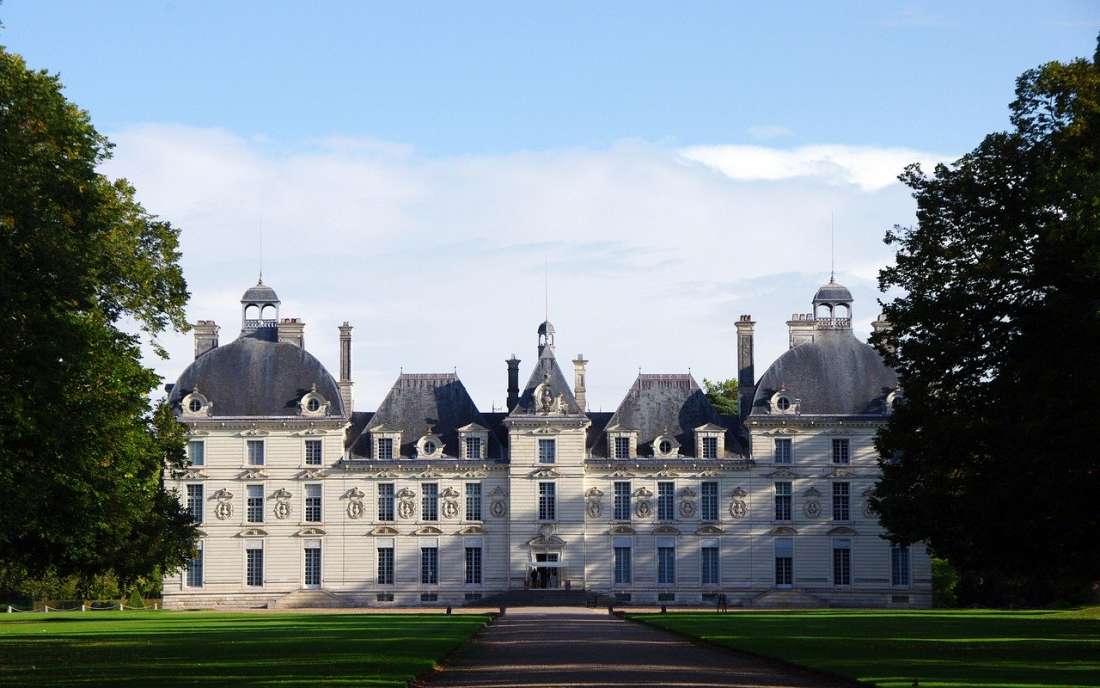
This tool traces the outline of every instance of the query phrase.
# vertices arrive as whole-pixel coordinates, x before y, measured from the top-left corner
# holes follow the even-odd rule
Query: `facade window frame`
[[[790,438],[774,438],[774,456],[773,463],[779,465],[791,465],[793,462],[793,440]]]
[[[308,438],[303,441],[303,465],[310,466],[319,466],[323,465],[324,445],[322,438]]]
[[[835,465],[850,465],[851,461],[851,443],[849,438],[833,438],[831,443],[832,449],[832,463]]]
[[[316,482],[303,484],[303,512],[304,522],[309,523],[323,523],[324,518],[323,499],[323,483]]]
[[[543,464],[552,464],[556,463],[556,438],[538,438],[537,443],[537,455],[538,463]]]
[[[613,519],[619,521],[629,521],[631,518],[631,485],[630,481],[617,481],[613,483]]]
[[[438,483],[423,483],[421,486],[422,497],[421,502],[421,520],[435,522],[439,521],[438,499]]]

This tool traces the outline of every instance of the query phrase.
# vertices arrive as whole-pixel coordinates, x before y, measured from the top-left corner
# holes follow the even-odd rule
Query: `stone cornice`
[[[329,476],[334,478],[333,473],[361,474],[381,478],[405,478],[436,479],[440,478],[471,479],[487,477],[495,473],[506,473],[509,469],[509,464],[501,462],[488,462],[473,460],[452,460],[442,461],[420,460],[396,461],[351,461],[343,460],[330,469]]]
[[[652,462],[617,459],[586,459],[584,466],[586,474],[602,477],[611,477],[615,474],[643,477],[707,477],[728,472],[743,472],[754,468],[756,464],[752,459],[712,460],[681,460]]]
[[[809,428],[878,428],[883,426],[889,421],[887,416],[840,416],[818,415],[761,415],[759,416],[750,416],[743,421],[743,425],[748,428],[779,428],[792,427],[804,429]]]
[[[209,436],[211,430],[248,431],[292,431],[302,434],[314,434],[309,431],[342,430],[350,425],[346,419],[338,417],[328,418],[306,418],[294,416],[295,417],[270,417],[264,418],[254,417],[192,418],[181,418],[180,422],[187,426],[189,436]]]

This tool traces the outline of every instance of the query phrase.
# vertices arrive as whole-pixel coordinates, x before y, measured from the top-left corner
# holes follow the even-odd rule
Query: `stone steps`
[[[278,598],[273,606],[280,609],[309,608],[334,608],[347,606],[344,599],[325,590],[313,589],[300,589]]]
[[[478,603],[488,606],[543,606],[547,607],[568,606],[587,606],[594,594],[581,590],[512,590],[484,598]]]

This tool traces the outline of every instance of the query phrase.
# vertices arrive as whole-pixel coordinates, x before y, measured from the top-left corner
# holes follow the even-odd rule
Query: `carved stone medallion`
[[[729,512],[731,516],[736,519],[743,519],[748,513],[748,508],[747,504],[743,499],[735,498],[730,502]]]
[[[292,496],[290,492],[283,488],[281,488],[272,494],[275,501],[273,508],[273,512],[276,518],[282,520],[288,518],[291,512],[291,500]]]
[[[212,497],[218,501],[217,505],[215,506],[214,513],[218,520],[225,520],[231,517],[233,513],[233,507],[232,502],[233,494],[228,490],[223,488],[215,492]]]

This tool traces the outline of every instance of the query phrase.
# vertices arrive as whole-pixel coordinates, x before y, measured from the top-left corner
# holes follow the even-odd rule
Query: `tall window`
[[[465,584],[480,584],[482,581],[482,547],[465,547]]]
[[[789,538],[777,538],[774,543],[775,565],[775,585],[790,587],[793,583],[793,540]]]
[[[187,559],[186,576],[186,586],[197,588],[203,586],[203,544],[200,540],[191,558]]]
[[[614,439],[614,458],[624,459],[630,457],[630,442],[629,437],[617,436]]]
[[[619,544],[614,545],[614,580],[615,584],[627,584],[631,583],[632,574],[631,569],[631,547],[627,545]]]
[[[305,522],[311,522],[318,523],[322,521],[322,484],[312,483],[305,485]]]
[[[482,520],[482,487],[481,483],[466,483],[465,489],[466,503],[466,520],[471,521],[477,521]]]
[[[850,446],[849,439],[832,439],[832,460],[834,464],[850,464]]]
[[[392,438],[379,438],[377,441],[378,454],[377,458],[380,460],[392,460],[394,457],[394,442]]]
[[[377,548],[377,584],[389,585],[394,583],[394,549],[391,544],[386,546],[381,546]]]
[[[482,441],[480,437],[465,437],[466,459],[482,459]]]
[[[246,521],[253,523],[263,523],[264,500],[263,485],[246,485],[246,492],[247,497],[246,506]]]
[[[264,554],[262,541],[256,540],[246,542],[246,585],[254,587],[262,586],[264,582]]]
[[[395,495],[393,483],[381,483],[377,485],[378,491],[378,521],[395,521]]]
[[[658,569],[657,574],[657,584],[671,584],[675,583],[675,565],[676,559],[674,546],[659,546],[657,549]]]
[[[438,584],[438,547],[421,547],[421,584]]]
[[[774,441],[774,464],[792,464],[792,440],[788,438],[776,438]]]
[[[264,441],[260,440],[247,440],[247,449],[248,465],[264,465]]]
[[[896,544],[891,546],[891,581],[893,586],[906,586],[910,585],[910,568],[909,545]]]
[[[787,521],[791,520],[792,506],[792,482],[776,482],[774,486],[775,492],[775,520],[780,521]]]
[[[714,459],[718,458],[718,437],[702,437],[702,450],[703,454],[702,458],[707,459]]]
[[[657,502],[659,520],[674,520],[674,482],[657,482],[658,489]]]
[[[322,465],[322,441],[319,439],[307,439],[305,442],[305,461],[306,465]]]
[[[708,521],[718,521],[718,483],[711,481],[701,483],[701,519]]]
[[[832,500],[833,520],[840,521],[848,521],[850,517],[850,484],[847,482],[834,482],[832,488]]]
[[[716,544],[705,544],[701,549],[701,577],[703,585],[715,585],[719,584],[719,548]]]
[[[187,444],[187,451],[188,457],[192,465],[197,466],[202,466],[205,462],[205,448],[204,441],[200,440],[190,440]]]
[[[554,439],[546,438],[540,438],[538,441],[538,457],[539,463],[547,464],[551,464],[555,463],[556,457],[556,443]]]
[[[540,482],[538,485],[539,489],[538,508],[538,516],[539,520],[554,520],[556,517],[556,503],[555,484],[551,482]]]
[[[427,521],[438,521],[438,485],[434,483],[426,483],[422,485],[422,520]]]
[[[631,483],[630,482],[614,482],[614,512],[613,516],[615,520],[630,520]]]
[[[309,586],[321,586],[322,558],[321,545],[320,541],[307,541],[305,545],[304,554],[304,585]]]
[[[850,585],[851,567],[851,541],[848,539],[837,539],[833,541],[833,577],[834,585]]]
[[[187,504],[188,510],[194,523],[202,523],[204,516],[203,510],[204,508],[204,488],[202,484],[187,484],[187,491],[188,499]]]

